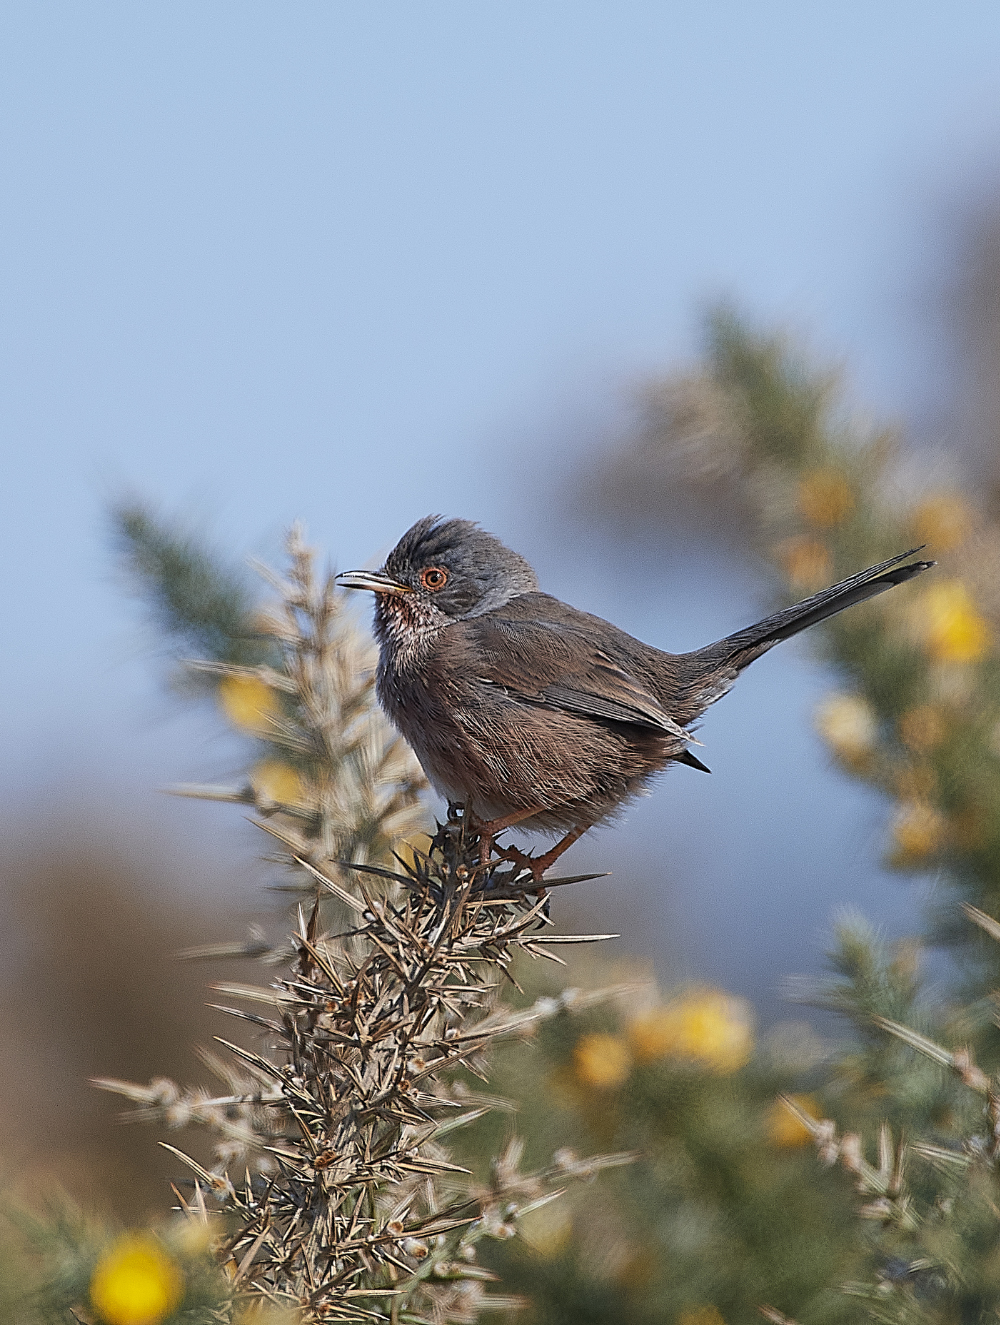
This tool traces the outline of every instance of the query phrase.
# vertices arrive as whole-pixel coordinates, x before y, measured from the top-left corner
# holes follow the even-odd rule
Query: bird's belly
[[[423,687],[380,686],[380,697],[390,717],[413,748],[431,784],[449,801],[460,802],[483,821],[534,811],[518,828],[559,833],[582,823],[594,824],[610,818],[639,792],[650,776],[668,763],[675,746],[658,733],[623,724],[606,723],[517,699],[494,687],[482,686],[483,693],[466,683],[431,692]]]

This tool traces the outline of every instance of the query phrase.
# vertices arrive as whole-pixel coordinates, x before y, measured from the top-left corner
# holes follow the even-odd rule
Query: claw
[[[541,875],[546,866],[542,864],[545,858],[535,858],[513,846],[503,848],[496,845],[495,850],[499,858],[510,863],[516,867],[515,874],[519,874],[523,871],[529,872],[536,883],[541,883]]]
[[[494,848],[499,856],[520,868],[529,871],[535,883],[543,885],[545,871],[551,867],[571,845],[588,830],[591,825],[587,824],[574,828],[547,852],[537,858],[522,852],[516,847]]]

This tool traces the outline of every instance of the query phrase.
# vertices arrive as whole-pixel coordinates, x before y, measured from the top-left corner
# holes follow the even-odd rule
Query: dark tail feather
[[[686,765],[707,773],[711,773],[711,770],[688,749],[685,749],[683,753],[674,757],[674,762],[679,762]]]
[[[773,645],[854,605],[907,581],[936,564],[932,561],[920,561],[904,565],[898,564],[922,549],[916,548],[856,574],[843,581],[697,652],[699,656],[718,665],[730,660],[737,670],[759,656]]]

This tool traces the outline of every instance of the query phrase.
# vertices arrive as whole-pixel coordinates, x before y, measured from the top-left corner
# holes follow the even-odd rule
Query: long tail
[[[714,652],[725,654],[737,653],[749,648],[755,650],[755,656],[775,644],[854,605],[907,581],[936,564],[932,561],[920,561],[904,565],[898,564],[922,549],[916,548],[851,576],[847,579],[718,642],[708,647]]]
[[[863,571],[788,608],[768,616],[759,622],[692,653],[684,655],[687,675],[682,683],[683,697],[678,696],[684,709],[691,707],[692,717],[726,693],[740,672],[775,644],[852,606],[909,580],[937,564],[932,561],[919,561],[901,565],[906,559],[923,549],[916,548]]]

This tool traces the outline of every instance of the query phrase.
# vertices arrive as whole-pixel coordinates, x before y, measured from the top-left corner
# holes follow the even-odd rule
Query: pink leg
[[[573,829],[551,849],[543,855],[537,858],[530,857],[513,847],[502,849],[498,848],[498,853],[502,858],[530,871],[535,882],[542,883],[544,874],[566,850],[582,836],[593,825],[585,824]]]
[[[493,838],[502,831],[538,813],[540,807],[532,807],[489,821],[481,822],[471,816],[480,835],[480,864],[484,865],[488,863],[493,844]]]

